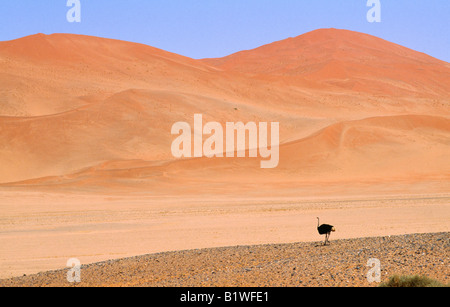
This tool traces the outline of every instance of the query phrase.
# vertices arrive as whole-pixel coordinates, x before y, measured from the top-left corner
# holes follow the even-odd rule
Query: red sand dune
[[[450,177],[450,165],[448,161],[448,135],[450,131],[450,120],[442,117],[409,116],[402,116],[369,118],[364,120],[340,122],[329,126],[303,139],[281,145],[280,150],[280,164],[276,169],[266,170],[259,168],[259,159],[239,158],[203,158],[164,162],[152,162],[139,160],[109,162],[85,169],[72,175],[43,178],[16,183],[8,186],[22,187],[27,186],[71,189],[78,187],[93,191],[103,190],[113,187],[131,191],[147,190],[156,195],[165,194],[170,189],[171,193],[200,194],[212,194],[216,191],[237,195],[246,195],[264,187],[264,190],[259,190],[258,195],[278,195],[290,190],[312,185],[323,187],[328,185],[337,186],[342,185],[342,192],[354,183],[371,185],[400,183],[405,185],[421,182],[431,185],[425,193],[447,188]]]
[[[18,186],[36,189],[67,189],[83,191],[114,192],[135,190],[161,194],[182,193],[196,194],[199,185],[209,193],[227,193],[231,190],[258,191],[269,185],[273,190],[293,189],[302,185],[347,185],[351,183],[402,183],[402,193],[412,192],[407,183],[433,183],[433,192],[448,192],[450,168],[447,157],[449,152],[450,66],[445,62],[369,35],[343,30],[323,29],[219,59],[195,60],[144,45],[100,38],[65,34],[37,35],[0,43],[0,181],[7,190]],[[174,160],[169,148],[174,138],[170,133],[172,124],[179,121],[192,122],[194,113],[203,113],[205,121],[281,122],[280,164],[276,170],[260,170],[258,159],[201,159]]]
[[[346,30],[328,29],[321,29],[296,37],[280,41],[251,50],[239,52],[223,58],[215,59],[204,59],[203,62],[213,65],[222,69],[252,74],[298,77],[321,82],[356,91],[376,93],[387,95],[399,96],[407,94],[413,97],[447,97],[450,85],[449,64],[424,54],[369,35]]]

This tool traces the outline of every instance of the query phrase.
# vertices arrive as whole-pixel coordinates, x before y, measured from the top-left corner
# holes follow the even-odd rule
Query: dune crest
[[[330,29],[319,29],[294,38],[290,38],[276,42],[251,50],[239,52],[220,59],[204,59],[203,62],[230,71],[237,71],[250,74],[301,77],[311,80],[334,85],[345,89],[397,96],[399,92],[413,96],[421,96],[422,89],[436,97],[447,97],[450,87],[449,64],[429,56],[373,36],[348,30]]]

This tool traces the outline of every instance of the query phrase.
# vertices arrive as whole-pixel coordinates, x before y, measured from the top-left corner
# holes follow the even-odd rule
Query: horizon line
[[[200,57],[202,58],[191,57],[186,55],[171,51],[152,45],[143,42],[111,37],[99,36],[87,34],[74,33],[66,32],[60,32],[46,33],[40,32],[19,37],[13,39],[0,41],[0,43],[10,42],[25,38],[30,37],[41,35],[47,36],[58,35],[68,35],[89,37],[105,39],[138,44],[154,48],[170,53],[178,55],[195,60],[199,60],[216,59],[224,58],[237,53],[254,50],[264,46],[267,46],[279,42],[290,39],[294,39],[307,34],[310,33],[322,30],[329,30],[346,31],[366,35],[383,40],[390,43],[395,44],[422,54],[424,54],[440,61],[450,64],[450,63],[443,59],[437,57],[425,52],[417,50],[395,42],[364,32],[357,31],[343,28],[328,27],[330,28],[319,28],[309,31],[300,34],[295,36],[291,36],[253,47],[249,49],[244,49],[233,52],[220,57]]]

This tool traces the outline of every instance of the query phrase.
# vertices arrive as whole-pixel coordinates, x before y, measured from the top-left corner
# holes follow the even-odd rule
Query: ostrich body
[[[318,226],[317,228],[320,235],[325,235],[325,241],[324,245],[327,245],[327,241],[329,244],[329,237],[331,232],[335,232],[336,231],[335,227],[331,225],[325,224],[320,225],[320,221],[318,216],[317,218],[318,220]]]

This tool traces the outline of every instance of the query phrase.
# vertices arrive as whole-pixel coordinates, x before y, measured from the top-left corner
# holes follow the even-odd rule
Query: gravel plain
[[[435,233],[431,234],[414,234],[395,236],[349,239],[331,241],[330,245],[324,246],[322,242],[310,242],[287,244],[273,244],[253,246],[240,246],[171,252],[140,256],[97,263],[81,266],[81,283],[68,283],[67,278],[67,269],[14,278],[0,281],[0,287],[222,287],[367,287],[378,286],[378,282],[369,282],[367,278],[371,271],[368,261],[373,258],[378,259],[381,266],[381,281],[386,281],[391,275],[424,275],[446,284],[450,284],[450,233]]]

